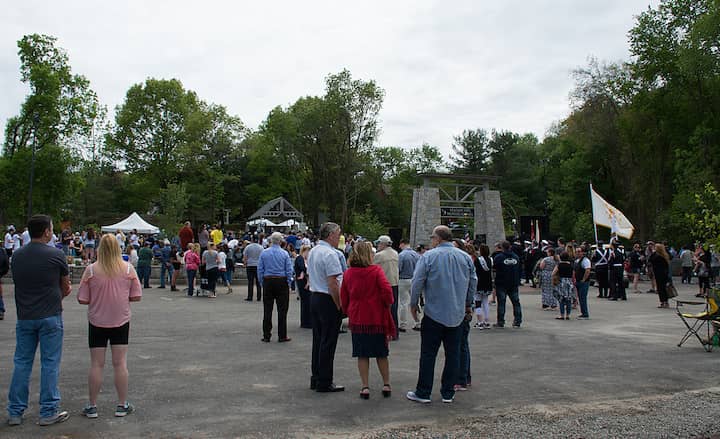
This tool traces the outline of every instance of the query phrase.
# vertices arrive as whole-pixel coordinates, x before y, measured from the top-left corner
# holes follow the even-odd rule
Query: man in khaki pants
[[[398,271],[399,258],[398,254],[392,247],[392,241],[390,237],[386,235],[381,235],[375,242],[377,249],[374,259],[374,264],[380,266],[392,288],[394,301],[391,307],[391,311],[397,328],[399,327],[398,314],[398,293],[399,269]],[[393,340],[397,340],[397,331]]]

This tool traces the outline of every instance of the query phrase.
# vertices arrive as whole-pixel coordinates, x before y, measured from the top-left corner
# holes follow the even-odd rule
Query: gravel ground
[[[359,439],[432,438],[445,439],[468,438],[697,438],[720,439],[720,387],[701,391],[685,392],[664,396],[592,403],[571,406],[555,405],[536,405],[516,410],[492,413],[480,417],[472,416],[457,419],[457,425],[428,425],[406,426],[376,431],[359,435]]]

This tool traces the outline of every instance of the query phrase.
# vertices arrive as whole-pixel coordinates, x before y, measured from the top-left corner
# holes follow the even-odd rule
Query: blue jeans
[[[149,283],[151,272],[151,266],[139,266],[139,264],[136,270],[140,281],[143,285],[146,288],[150,288]]]
[[[58,387],[58,381],[62,351],[63,337],[63,325],[62,314],[38,320],[17,320],[16,325],[16,345],[14,357],[14,369],[9,390],[7,411],[10,417],[21,417],[28,405],[29,383],[32,370],[34,359],[38,344],[40,345],[41,361],[40,388],[40,418],[53,417],[56,413],[61,399]]]
[[[496,287],[497,305],[497,325],[505,325],[506,296],[510,298],[513,308],[513,315],[514,319],[513,324],[519,326],[522,322],[522,313],[519,298],[519,292],[517,287],[512,290],[507,290]]]
[[[589,287],[589,282],[581,282],[579,280],[576,284],[581,315],[581,316],[585,317],[589,317],[588,304],[587,300]]]
[[[0,295],[0,312],[4,314],[6,310],[4,305],[4,301],[3,300],[2,295]],[[0,288],[1,290],[1,286]]]
[[[174,270],[173,266],[169,263],[161,263],[160,284],[161,287],[165,287],[166,278],[166,274],[167,272],[167,278],[172,279],[173,272]]]
[[[457,384],[464,385],[471,383],[471,358],[469,344],[470,322],[464,319],[460,326],[461,330],[461,334],[459,360],[459,370]]]
[[[559,300],[559,307],[560,313],[561,315],[570,316],[570,315],[572,308],[572,298],[570,297],[561,297]]]
[[[193,296],[194,292],[193,286],[195,277],[196,277],[197,271],[198,270],[192,270],[188,269],[187,272],[188,292],[188,296]]]
[[[450,399],[454,397],[454,386],[457,381],[460,358],[461,327],[447,327],[424,315],[421,325],[421,347],[418,380],[415,393],[418,397],[429,399],[432,392],[435,364],[438,351],[442,342],[445,354],[445,362],[441,379],[441,394],[443,398]]]

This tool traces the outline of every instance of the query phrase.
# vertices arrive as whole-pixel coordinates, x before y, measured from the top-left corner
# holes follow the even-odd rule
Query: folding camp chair
[[[712,335],[714,334],[713,323],[720,322],[720,289],[714,288],[709,291],[708,296],[705,301],[687,301],[674,299],[676,302],[676,312],[688,329],[678,345],[679,347],[694,335],[708,353],[713,350]],[[702,312],[696,313],[682,313],[680,307],[684,305],[704,305],[706,309]],[[706,335],[706,338],[701,337]]]

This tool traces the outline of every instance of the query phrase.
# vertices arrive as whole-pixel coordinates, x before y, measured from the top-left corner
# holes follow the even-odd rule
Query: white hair
[[[274,244],[280,244],[283,240],[283,235],[279,232],[275,232],[271,234],[269,238],[271,243]]]

